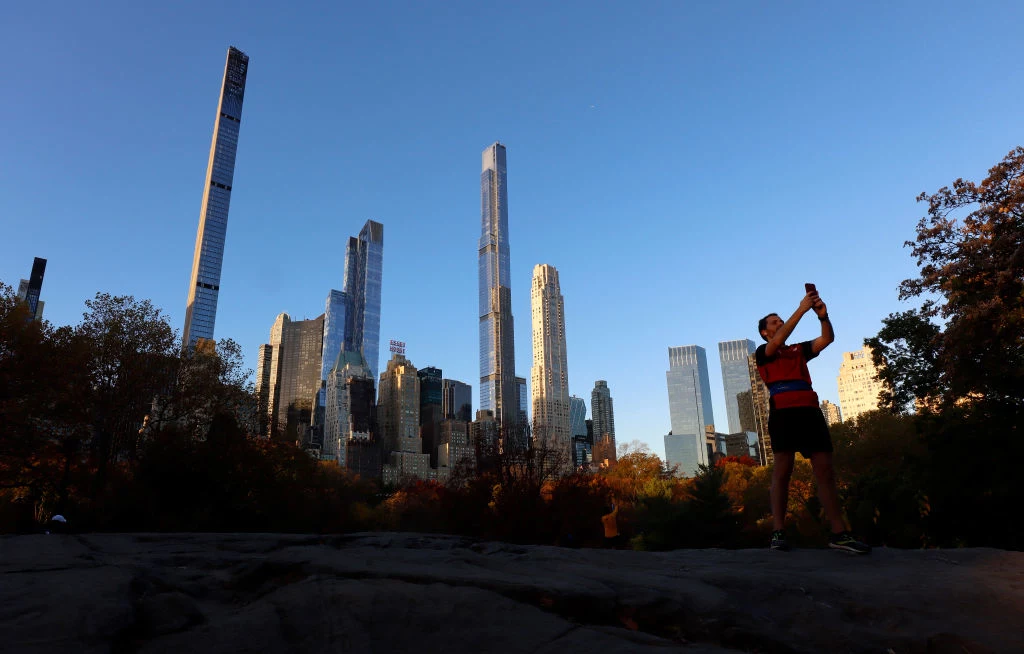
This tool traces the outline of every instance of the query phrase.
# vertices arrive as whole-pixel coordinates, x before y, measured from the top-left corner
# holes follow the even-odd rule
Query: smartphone
[[[815,284],[811,283],[805,283],[805,292],[808,293],[816,292],[816,289]]]

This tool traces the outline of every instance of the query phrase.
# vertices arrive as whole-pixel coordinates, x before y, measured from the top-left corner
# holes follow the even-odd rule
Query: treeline
[[[636,443],[626,446],[610,469],[558,478],[531,472],[545,467],[530,461],[480,461],[475,474],[456,474],[446,485],[422,482],[389,489],[313,459],[293,444],[258,438],[257,407],[237,343],[221,340],[215,353],[184,351],[165,315],[146,301],[100,294],[90,301],[79,325],[60,327],[32,320],[9,286],[0,285],[0,532],[32,531],[56,512],[67,516],[72,530],[263,531],[320,532],[390,529],[442,532],[517,542],[589,546],[602,543],[601,517],[615,503],[621,533],[634,549],[764,546],[768,539],[770,470],[748,460],[726,459],[692,479],[674,478],[655,455]],[[992,546],[1019,549],[1024,545],[1016,516],[1024,498],[1018,478],[1024,450],[1020,432],[1024,392],[1024,151],[1018,147],[977,184],[962,180],[919,199],[929,206],[910,245],[921,275],[901,283],[901,299],[926,298],[917,308],[885,317],[879,334],[867,340],[882,367],[883,409],[833,429],[841,499],[853,530],[871,543],[902,547]],[[822,544],[827,537],[809,466],[799,458],[790,493],[790,522],[796,544]]]

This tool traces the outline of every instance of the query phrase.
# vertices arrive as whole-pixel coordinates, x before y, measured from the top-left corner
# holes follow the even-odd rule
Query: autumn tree
[[[932,194],[921,193],[917,201],[927,203],[927,214],[918,221],[916,240],[906,242],[919,266],[919,276],[905,280],[900,284],[899,299],[925,298],[920,309],[889,315],[880,334],[866,342],[875,348],[876,363],[887,364],[881,376],[889,389],[885,398],[891,407],[898,409],[912,397],[947,404],[968,398],[1018,408],[1024,407],[1024,147],[1018,147],[992,168],[980,184],[960,179]]]

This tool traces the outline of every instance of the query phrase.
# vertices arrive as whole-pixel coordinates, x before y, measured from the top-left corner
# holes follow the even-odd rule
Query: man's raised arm
[[[798,308],[784,324],[776,332],[774,336],[768,343],[765,350],[765,355],[769,357],[773,356],[789,337],[804,314],[813,307],[818,300],[817,292],[811,292],[806,294],[800,302]]]

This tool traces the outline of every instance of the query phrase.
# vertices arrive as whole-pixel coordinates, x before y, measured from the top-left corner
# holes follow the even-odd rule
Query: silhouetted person
[[[770,396],[768,429],[774,456],[771,496],[773,528],[770,550],[789,550],[784,534],[789,485],[797,451],[810,459],[818,489],[818,493],[831,527],[830,547],[860,554],[870,553],[871,547],[854,539],[846,528],[838,498],[832,459],[833,448],[827,423],[819,407],[818,396],[813,390],[807,363],[834,341],[834,333],[825,304],[813,289],[804,296],[795,312],[784,322],[775,312],[759,320],[758,331],[767,343],[758,347],[755,354],[759,374],[767,386]],[[804,314],[813,310],[821,324],[821,335],[813,340],[791,345],[785,343]]]

